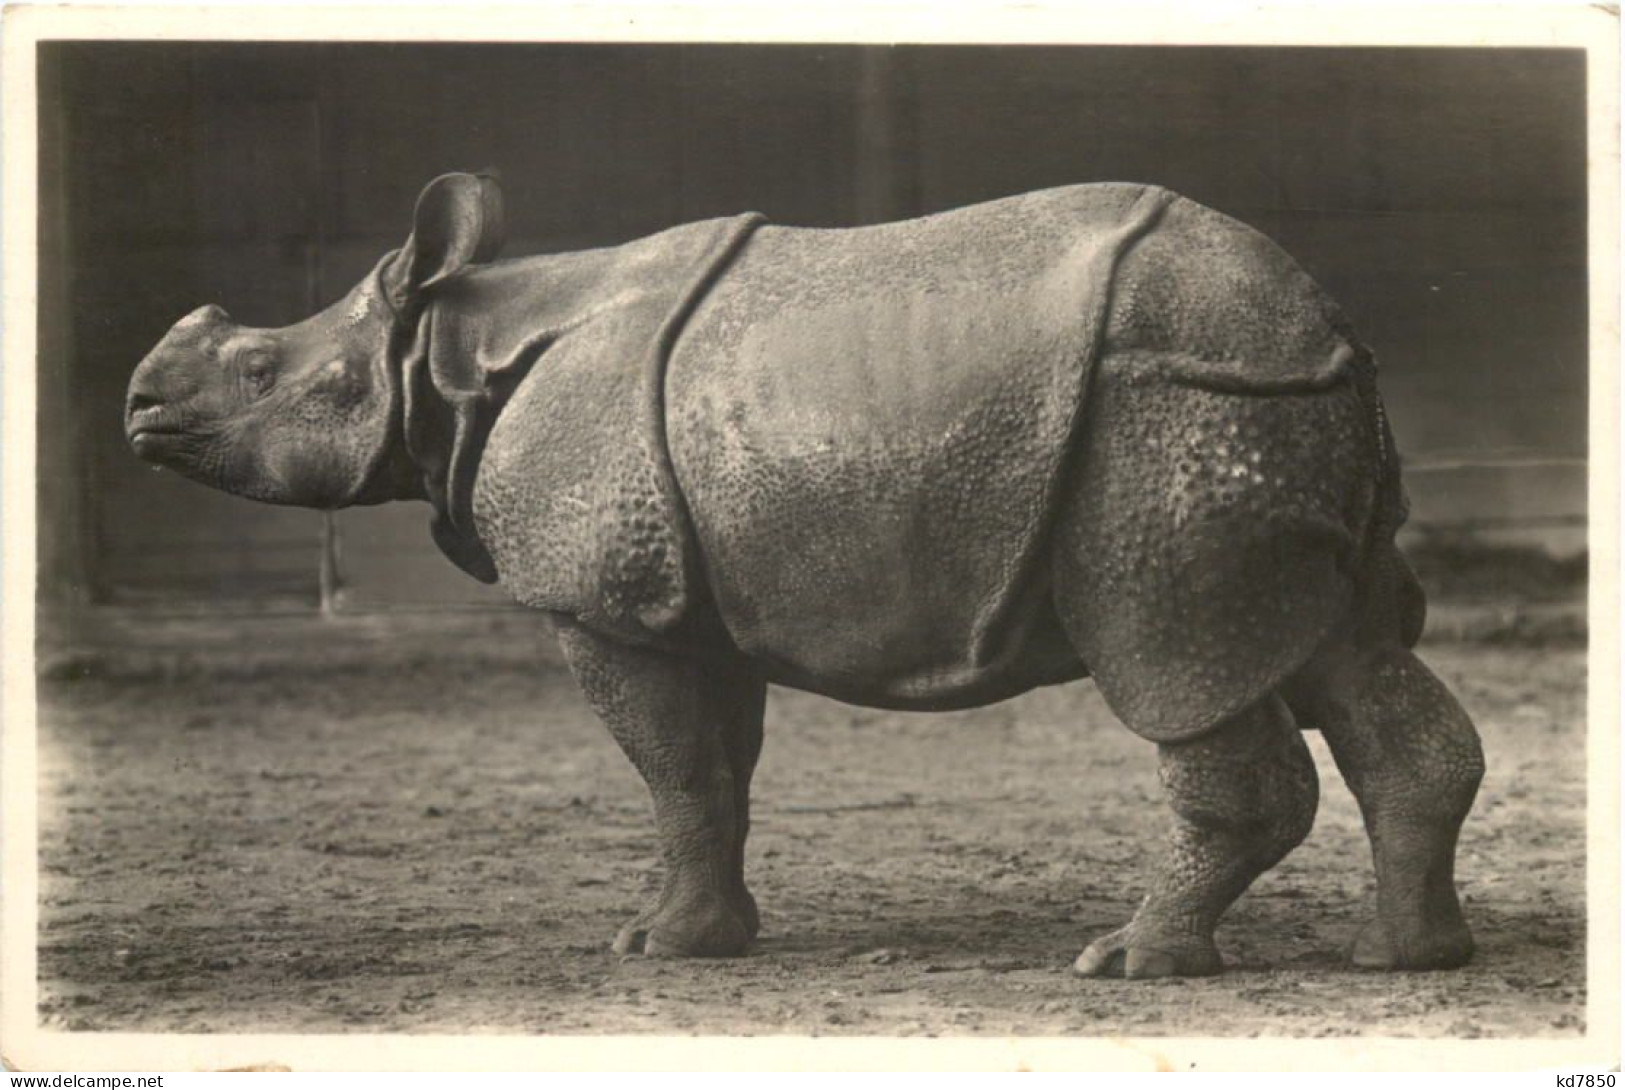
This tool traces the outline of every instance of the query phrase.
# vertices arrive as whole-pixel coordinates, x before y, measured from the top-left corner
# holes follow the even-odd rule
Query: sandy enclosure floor
[[[1230,970],[1218,979],[1150,983],[1080,980],[1066,970],[1084,943],[1130,916],[1167,826],[1151,747],[1115,724],[1089,682],[1051,689],[976,712],[925,716],[868,711],[782,690],[772,695],[749,859],[765,933],[750,957],[699,964],[617,959],[606,947],[614,931],[658,884],[652,824],[642,785],[556,665],[526,671],[423,667],[225,681],[49,682],[41,685],[41,1016],[47,1026],[74,1030],[384,1032],[1180,1035],[1577,1035],[1584,1019],[1584,659],[1582,650],[1434,645],[1424,655],[1457,692],[1484,732],[1490,771],[1465,833],[1458,870],[1481,955],[1463,972],[1393,975],[1348,970],[1342,952],[1373,902],[1372,868],[1356,808],[1316,735],[1324,798],[1312,838],[1237,903],[1218,933]]]

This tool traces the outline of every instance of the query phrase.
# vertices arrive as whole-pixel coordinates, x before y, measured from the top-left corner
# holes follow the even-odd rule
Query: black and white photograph
[[[987,1064],[1202,1069],[1232,1046],[1245,1066],[1614,1066],[1618,1058],[1617,10],[1511,8],[1390,12],[1395,28],[1346,5],[1309,33],[1302,14],[1205,24],[991,8],[955,31],[854,9],[846,23],[590,16],[540,8],[457,27],[448,10],[332,9],[302,20],[270,10],[7,11],[5,996],[6,1062],[23,1070],[223,1066],[422,1066],[412,1042],[480,1038],[609,1067],[719,1063],[772,1067],[774,1039],[805,1039],[790,1066],[846,1066],[865,1043],[926,1067],[947,1038],[999,1045]],[[729,1059],[688,1046],[717,1037],[754,1050]]]

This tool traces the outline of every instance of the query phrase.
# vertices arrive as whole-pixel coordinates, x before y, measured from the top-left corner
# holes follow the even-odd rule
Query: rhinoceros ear
[[[494,176],[456,173],[435,178],[421,193],[415,209],[413,231],[384,278],[396,305],[407,304],[416,294],[456,274],[469,265],[492,260],[503,244],[503,206],[500,186]]]

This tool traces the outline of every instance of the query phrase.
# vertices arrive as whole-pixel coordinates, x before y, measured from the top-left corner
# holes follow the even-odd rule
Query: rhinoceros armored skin
[[[666,888],[615,940],[618,950],[673,955],[739,953],[760,919],[743,879],[743,850],[766,683],[780,683],[867,705],[922,710],[974,706],[1090,674],[1125,725],[1156,743],[1175,819],[1172,847],[1138,914],[1078,958],[1079,972],[1140,977],[1217,971],[1212,928],[1229,903],[1309,832],[1318,785],[1300,730],[1321,729],[1365,812],[1379,878],[1377,915],[1354,945],[1357,963],[1398,969],[1459,965],[1472,951],[1453,885],[1454,842],[1483,770],[1476,734],[1459,705],[1410,651],[1422,627],[1423,596],[1392,541],[1405,513],[1398,463],[1368,351],[1320,289],[1275,244],[1233,220],[1157,187],[1108,183],[1040,191],[912,221],[839,231],[780,227],[750,215],[690,224],[611,249],[496,262],[501,201],[490,179],[454,174],[426,189],[411,237],[338,305],[289,330],[243,330],[212,307],[181,321],[132,378],[128,428],[137,452],[215,486],[270,501],[326,506],[414,497],[434,504],[433,538],[465,570],[552,614],[582,690],[650,785],[666,861]],[[209,375],[246,368],[248,392],[213,388]]]

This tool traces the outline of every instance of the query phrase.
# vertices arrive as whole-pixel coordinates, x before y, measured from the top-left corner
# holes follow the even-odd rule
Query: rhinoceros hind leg
[[[620,930],[612,946],[617,953],[672,957],[739,955],[746,949],[758,926],[756,907],[743,881],[743,843],[748,824],[748,784],[760,746],[766,683],[745,665],[681,657],[624,645],[562,620],[557,625],[564,653],[582,692],[642,776],[652,795],[665,875],[656,901]]]
[[[1271,695],[1195,740],[1159,746],[1159,775],[1176,816],[1170,847],[1149,893],[1128,925],[1093,942],[1076,961],[1074,971],[1087,976],[1148,977],[1213,974],[1223,967],[1212,936],[1221,914],[1254,880],[1302,841],[1311,827],[1318,800],[1318,781],[1312,759],[1289,712],[1279,698]]]
[[[1195,738],[1278,689],[1349,611],[1356,586],[1351,576],[1369,490],[1369,419],[1353,390],[1280,398],[1220,394],[1147,378],[1138,368],[1165,366],[1153,358],[1106,358],[1080,440],[1077,478],[1061,497],[1054,552],[1054,601],[1058,616],[1112,711],[1134,732],[1160,744]]]
[[[1376,918],[1356,938],[1351,958],[1358,967],[1388,969],[1435,969],[1461,966],[1470,959],[1474,945],[1457,898],[1453,873],[1458,831],[1471,806],[1484,770],[1482,749],[1474,725],[1448,690],[1411,652],[1396,641],[1366,645],[1351,639],[1334,644],[1286,687],[1287,700],[1306,725],[1319,728],[1361,808],[1371,845],[1377,878]]]

